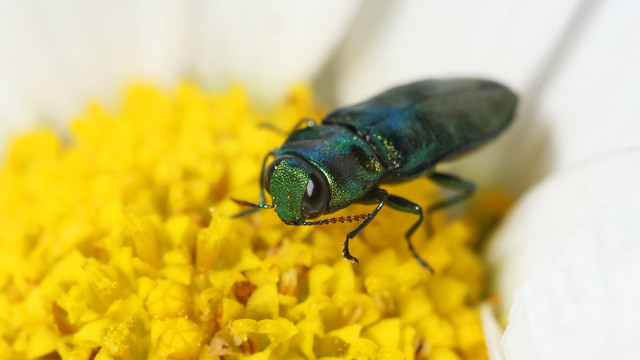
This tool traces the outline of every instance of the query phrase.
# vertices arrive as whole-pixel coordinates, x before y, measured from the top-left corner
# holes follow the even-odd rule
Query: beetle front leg
[[[313,119],[305,117],[298,121],[291,131],[290,131],[289,135],[302,128],[302,126],[311,127],[316,126],[317,124]]]
[[[405,235],[406,240],[409,248],[412,254],[421,265],[433,273],[434,271],[432,267],[417,253],[411,241],[411,236],[423,221],[424,215],[422,207],[404,198],[392,195],[389,194],[388,205],[393,208],[400,211],[411,213],[419,215],[419,218],[414,225],[409,228]]]
[[[308,127],[312,127],[318,125],[313,119],[309,118],[304,118],[299,120],[291,130],[287,131],[271,123],[261,123],[259,126],[263,128],[269,129],[281,135],[288,136],[300,129],[304,126]]]
[[[274,151],[270,151],[264,158],[262,164],[260,177],[259,181],[260,193],[260,201],[258,204],[250,203],[250,202],[233,199],[237,204],[251,206],[252,208],[237,214],[233,216],[235,218],[242,217],[250,214],[260,209],[271,208],[273,207],[269,205],[266,205],[266,201],[264,183],[264,175],[267,159],[272,156]]]
[[[435,172],[428,175],[430,179],[440,186],[460,192],[458,194],[442,200],[428,207],[426,212],[427,218],[426,222],[428,235],[431,236],[433,233],[433,228],[431,218],[432,212],[445,208],[461,201],[471,196],[475,190],[475,184],[450,174],[440,173]]]
[[[352,231],[348,233],[345,241],[343,245],[343,258],[353,263],[358,264],[359,260],[350,254],[349,249],[349,241],[355,237],[360,232],[370,223],[377,214],[388,200],[389,196],[388,192],[385,190],[377,188],[371,193],[366,197],[365,201],[377,201],[378,205],[367,219]]]

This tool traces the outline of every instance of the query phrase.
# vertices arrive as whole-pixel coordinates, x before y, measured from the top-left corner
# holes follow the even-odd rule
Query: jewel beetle
[[[436,171],[435,167],[439,162],[456,158],[484,144],[505,130],[512,122],[518,97],[506,87],[493,81],[463,78],[420,81],[392,88],[363,102],[331,111],[319,125],[308,119],[302,120],[280,147],[269,152],[263,161],[260,182],[260,203],[234,200],[252,208],[237,215],[242,216],[259,209],[274,208],[281,220],[289,225],[317,225],[348,221],[363,220],[356,228],[347,234],[343,247],[343,257],[355,264],[359,261],[349,253],[349,242],[368,225],[385,205],[418,216],[418,220],[407,230],[405,237],[410,251],[422,266],[433,271],[429,264],[415,251],[410,237],[427,216],[427,231],[431,233],[430,214],[469,197],[475,190],[474,184],[453,175]],[[430,205],[425,212],[421,206],[408,199],[390,194],[379,185],[408,181],[425,176],[440,186],[454,190],[456,194]],[[309,221],[323,215],[332,213],[355,203],[376,204],[371,213],[352,216]],[[271,195],[272,205],[266,204],[265,191]],[[275,158],[267,167],[267,160],[271,157]]]

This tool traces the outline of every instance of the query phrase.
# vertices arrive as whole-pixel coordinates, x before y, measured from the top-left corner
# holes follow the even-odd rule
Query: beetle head
[[[266,169],[264,181],[266,191],[270,194],[277,213],[285,223],[293,225],[300,225],[308,219],[312,219],[325,213],[328,207],[331,190],[326,175],[315,166],[298,156],[292,155],[283,155],[276,158]]]

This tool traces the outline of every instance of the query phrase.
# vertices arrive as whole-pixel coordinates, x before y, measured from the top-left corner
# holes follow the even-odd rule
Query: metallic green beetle
[[[359,104],[334,110],[318,125],[310,120],[303,120],[280,147],[270,152],[263,161],[260,183],[260,204],[237,200],[239,204],[253,207],[237,216],[241,216],[262,208],[273,208],[284,222],[291,225],[314,225],[357,220],[365,220],[347,235],[343,248],[343,257],[355,264],[359,261],[349,253],[349,240],[353,238],[369,224],[385,204],[395,209],[418,215],[418,220],[405,234],[410,251],[422,266],[433,271],[414,249],[410,237],[424,219],[422,207],[407,199],[392,195],[380,188],[381,184],[402,182],[425,176],[441,186],[457,190],[458,194],[429,206],[427,210],[427,229],[431,234],[430,213],[458,202],[470,196],[475,188],[474,184],[454,176],[435,171],[435,167],[440,161],[452,159],[478,147],[501,133],[512,121],[517,102],[517,96],[503,85],[491,81],[475,79],[449,79],[445,80],[427,80],[396,87]],[[375,209],[368,214],[313,221],[308,220],[342,209],[354,203],[377,203]],[[273,205],[266,204],[264,190],[271,194]],[[275,158],[265,169],[269,156]],[[307,127],[298,129],[304,123]]]

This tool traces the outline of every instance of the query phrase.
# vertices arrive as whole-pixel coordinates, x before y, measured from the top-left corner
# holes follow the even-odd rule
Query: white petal
[[[135,60],[138,66],[136,75],[145,79],[151,79],[154,83],[172,87],[178,81],[182,80],[192,69],[197,28],[195,20],[199,13],[198,3],[193,1],[153,0],[138,0],[135,4],[137,26],[133,35],[139,58]]]
[[[564,239],[560,245],[538,264],[538,269],[522,283],[517,290],[509,318],[509,324],[503,339],[505,354],[510,359],[637,359],[640,352],[638,337],[640,333],[640,291],[637,284],[640,277],[640,244],[639,240],[640,228],[640,182],[635,187],[622,193],[607,206],[595,213],[589,223]]]
[[[623,198],[640,184],[640,148],[631,148],[595,158],[579,167],[555,175],[547,179],[523,196],[494,235],[487,253],[487,260],[496,268],[497,276],[496,280],[505,308],[509,309],[513,301],[513,294],[522,281],[539,268],[541,263],[546,259],[573,234],[596,220],[598,212]]]
[[[35,109],[25,104],[25,99],[21,96],[11,87],[6,75],[0,67],[0,155],[4,149],[4,145],[13,134],[24,128],[24,119],[35,119],[36,115]]]
[[[470,75],[483,76],[505,81],[516,89],[521,91],[534,81],[539,70],[548,59],[579,4],[578,0],[559,2],[548,0],[531,3],[492,0],[488,1],[437,2],[405,1],[367,3],[335,62],[338,99],[342,103],[356,101],[403,81],[412,81],[420,78]]]
[[[486,256],[497,272],[496,284],[504,303],[504,312],[511,308],[508,328],[503,340],[507,357],[516,359],[589,358],[632,358],[625,351],[634,350],[636,356],[640,348],[640,344],[635,340],[640,332],[640,293],[636,285],[640,275],[640,244],[638,236],[640,232],[640,167],[640,148],[631,148],[599,157],[577,168],[556,175],[546,180],[523,197],[496,234]]]
[[[502,334],[502,330],[494,314],[494,310],[490,303],[482,303],[479,310],[482,322],[482,326],[489,357],[492,360],[504,360],[504,355],[501,343]]]
[[[105,2],[63,1],[56,2],[39,1],[0,2],[0,71],[3,75],[2,94],[0,98],[0,108],[10,108],[2,122],[20,123],[28,125],[36,122],[56,124],[68,119],[82,107],[90,97],[114,98],[126,78],[136,73],[138,54],[131,36],[135,25],[134,8],[121,1]],[[6,128],[1,130],[3,136],[7,137]],[[28,118],[21,117],[34,115]]]
[[[638,102],[640,90],[640,23],[637,16],[640,12],[640,1],[598,1],[585,3],[590,4],[586,18],[574,40],[566,50],[565,58],[561,62],[542,93],[539,108],[533,116],[548,130],[547,154],[542,165],[547,173],[574,165],[599,154],[640,144],[640,106]],[[539,144],[532,148],[540,149]]]
[[[226,88],[230,81],[241,81],[253,89],[259,89],[264,101],[281,99],[293,81],[310,81],[341,39],[358,7],[361,0],[303,3],[275,0],[255,2],[249,1],[185,2],[140,0],[136,1],[97,1],[68,0],[52,2],[43,1],[0,2],[0,126],[0,145],[16,128],[43,122],[59,127],[84,106],[88,98],[98,98],[113,104],[121,88],[133,80],[144,79],[165,85],[173,85],[177,80],[189,76],[208,84]]]
[[[344,36],[359,5],[360,0],[336,1],[299,2],[281,0],[259,1],[233,1],[206,2],[200,20],[202,26],[194,56],[196,60],[196,74],[208,84],[226,84],[230,81],[250,82],[263,100],[270,101],[282,98],[293,82],[312,79]]]
[[[555,54],[560,46],[566,46],[564,39],[575,18],[581,16],[579,0],[561,1],[516,2],[492,0],[490,1],[434,2],[414,1],[378,2],[366,7],[358,19],[351,34],[342,47],[330,70],[336,82],[337,102],[343,104],[361,100],[390,86],[422,78],[458,76],[485,77],[501,81],[513,88],[520,96],[520,116],[525,109],[529,114],[535,100],[532,94],[539,90],[538,78],[555,65]],[[491,145],[457,163],[453,171],[464,168],[460,173],[481,184],[498,183],[519,192],[530,183],[522,170],[514,171],[514,164],[521,162],[528,163],[537,153],[525,154],[513,151],[526,137],[531,136],[531,127],[525,124],[535,119],[519,116],[511,129]]]

